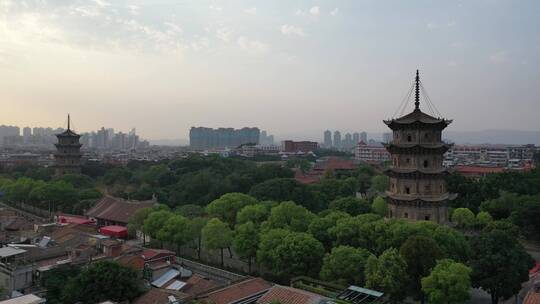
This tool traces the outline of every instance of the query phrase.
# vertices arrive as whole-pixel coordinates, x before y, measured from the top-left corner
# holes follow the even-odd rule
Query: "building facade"
[[[283,141],[283,143],[282,148],[284,152],[292,153],[301,152],[309,152],[314,151],[318,149],[318,144],[317,142],[307,141],[299,141],[285,140],[287,141]]]
[[[56,135],[59,143],[55,144],[57,150],[54,155],[55,159],[55,164],[56,174],[59,175],[75,173],[76,174],[81,172],[81,159],[82,155],[80,151],[81,145],[79,141],[80,136],[70,129],[70,119],[68,114],[68,126],[67,130],[61,133]]]
[[[324,130],[324,144],[325,148],[331,148],[333,145],[332,138],[332,134],[330,130],[326,130],[325,132]]]
[[[390,160],[390,153],[382,146],[378,146],[368,145],[362,141],[357,144],[355,151],[355,160],[359,162],[381,163]]]
[[[192,127],[190,131],[190,146],[192,149],[201,150],[216,148],[235,148],[243,144],[259,144],[260,134],[260,130],[257,128],[244,128],[240,129],[226,128],[221,128],[215,129],[203,127]]]
[[[436,118],[421,111],[419,107],[420,103],[420,78],[417,70],[416,79],[416,85],[415,108],[413,112],[399,118],[383,121],[393,132],[392,140],[385,147],[391,155],[392,166],[386,172],[390,179],[390,186],[385,196],[389,207],[388,218],[400,218],[412,220],[426,220],[444,224],[448,221],[448,201],[456,196],[447,191],[445,180],[446,170],[443,166],[443,154],[449,149],[450,145],[445,143],[441,140],[442,131],[453,121],[442,118]]]

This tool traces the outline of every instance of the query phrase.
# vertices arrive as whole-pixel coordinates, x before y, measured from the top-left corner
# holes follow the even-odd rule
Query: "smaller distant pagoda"
[[[68,113],[68,119],[67,130],[61,133],[56,135],[59,143],[55,144],[57,150],[54,155],[55,159],[55,163],[56,175],[71,174],[81,174],[81,159],[82,155],[80,151],[82,144],[79,143],[80,136],[70,129],[70,116]]]

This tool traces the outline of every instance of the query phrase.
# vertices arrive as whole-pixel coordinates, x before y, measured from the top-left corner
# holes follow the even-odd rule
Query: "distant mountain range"
[[[457,144],[509,144],[513,145],[530,144],[540,145],[540,131],[505,130],[486,130],[482,131],[450,131],[444,132],[444,138],[445,138]]]

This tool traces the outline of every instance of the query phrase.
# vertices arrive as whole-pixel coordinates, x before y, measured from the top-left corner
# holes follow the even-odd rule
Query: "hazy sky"
[[[0,123],[24,126],[60,126],[70,112],[77,130],[84,131],[104,126],[126,131],[135,126],[144,138],[186,138],[190,126],[229,127],[257,126],[281,137],[294,135],[298,138],[319,135],[325,128],[349,131],[387,131],[381,120],[389,117],[395,112],[413,80],[415,68],[420,68],[424,85],[441,113],[454,120],[452,131],[495,129],[540,130],[540,1],[358,1],[257,1],[101,0],[87,1],[47,0],[0,0]]]

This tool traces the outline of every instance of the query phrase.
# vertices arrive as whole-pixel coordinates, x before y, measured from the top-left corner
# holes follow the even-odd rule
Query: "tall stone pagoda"
[[[55,163],[56,175],[59,175],[75,173],[76,174],[81,173],[81,159],[82,155],[80,151],[82,144],[79,143],[80,136],[70,129],[70,117],[68,113],[68,119],[67,130],[61,133],[56,135],[59,143],[55,144],[57,150],[54,155],[55,159]]]
[[[448,201],[454,199],[456,195],[448,193],[444,179],[448,172],[443,166],[443,155],[451,146],[441,140],[442,131],[453,121],[446,119],[432,116],[420,111],[420,90],[422,86],[417,69],[415,83],[415,107],[412,112],[398,118],[383,121],[393,132],[392,141],[384,146],[391,155],[392,164],[386,172],[390,179],[389,190],[384,194],[389,207],[387,217],[414,220],[427,220],[442,223],[448,222]],[[433,107],[428,98],[424,98],[429,108]]]

